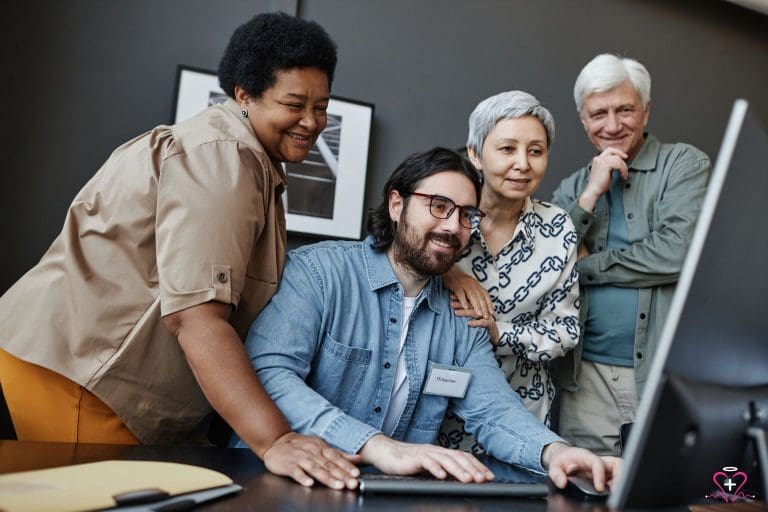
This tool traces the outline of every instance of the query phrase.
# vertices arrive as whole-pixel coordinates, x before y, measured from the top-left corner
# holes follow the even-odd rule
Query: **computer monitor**
[[[753,451],[758,440],[765,458],[765,429],[768,423],[768,238],[768,136],[743,100],[736,100],[683,268],[626,448],[624,466],[607,504],[613,507],[649,507],[708,501],[714,503],[764,493],[766,465],[760,473]],[[751,427],[754,441],[746,434]]]

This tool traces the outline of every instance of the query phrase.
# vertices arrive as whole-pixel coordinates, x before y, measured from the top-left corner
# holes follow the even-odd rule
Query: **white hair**
[[[610,54],[601,54],[592,59],[581,71],[576,80],[574,87],[574,96],[578,113],[582,112],[584,99],[591,94],[608,91],[628,81],[640,98],[644,109],[648,108],[650,100],[651,78],[646,68],[636,60],[625,58]]]
[[[533,117],[539,120],[545,129],[548,148],[554,140],[555,130],[554,120],[550,112],[531,94],[521,91],[506,91],[485,99],[476,106],[469,118],[469,130],[467,142],[467,147],[472,149],[477,155],[481,154],[485,139],[493,130],[499,121],[512,118]]]

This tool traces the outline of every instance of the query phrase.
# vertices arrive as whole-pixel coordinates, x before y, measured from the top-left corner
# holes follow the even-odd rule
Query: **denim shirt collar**
[[[655,171],[657,164],[658,156],[661,148],[661,144],[655,136],[647,132],[644,134],[645,140],[640,150],[631,163],[629,167],[634,170],[647,171]]]
[[[395,274],[387,255],[387,250],[375,250],[373,246],[374,241],[372,237],[368,236],[364,241],[364,250],[363,255],[365,270],[369,285],[371,290],[375,291],[385,287],[397,285],[402,294],[402,287]],[[442,282],[440,276],[432,276],[419,294],[417,304],[421,302],[426,299],[429,307],[435,314],[440,314],[441,310],[441,304],[440,297],[443,290]]]

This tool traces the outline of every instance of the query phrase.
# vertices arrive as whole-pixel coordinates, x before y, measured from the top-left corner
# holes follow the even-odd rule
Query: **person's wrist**
[[[290,442],[291,438],[297,435],[294,431],[289,431],[282,434],[278,437],[270,444],[260,453],[255,448],[254,451],[263,461],[267,458],[268,454],[273,448],[277,448],[286,444]]]
[[[373,465],[375,460],[377,460],[378,453],[384,448],[389,440],[384,434],[375,434],[366,442],[360,450],[359,453],[362,458],[364,463]]]
[[[543,450],[542,449],[541,462],[542,466],[545,470],[549,470],[552,460],[560,453],[564,450],[570,448],[570,445],[559,441],[555,441],[545,446]]]
[[[596,204],[601,194],[600,192],[587,187],[582,193],[579,197],[578,202],[579,206],[584,210],[588,212],[593,212]]]

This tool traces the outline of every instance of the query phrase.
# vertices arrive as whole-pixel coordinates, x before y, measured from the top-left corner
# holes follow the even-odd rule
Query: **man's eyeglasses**
[[[444,196],[427,194],[415,192],[411,192],[410,195],[422,197],[430,199],[429,210],[432,216],[439,219],[448,219],[458,207],[459,213],[459,223],[464,227],[470,229],[478,224],[485,215],[482,211],[472,206],[457,205],[454,201]]]

